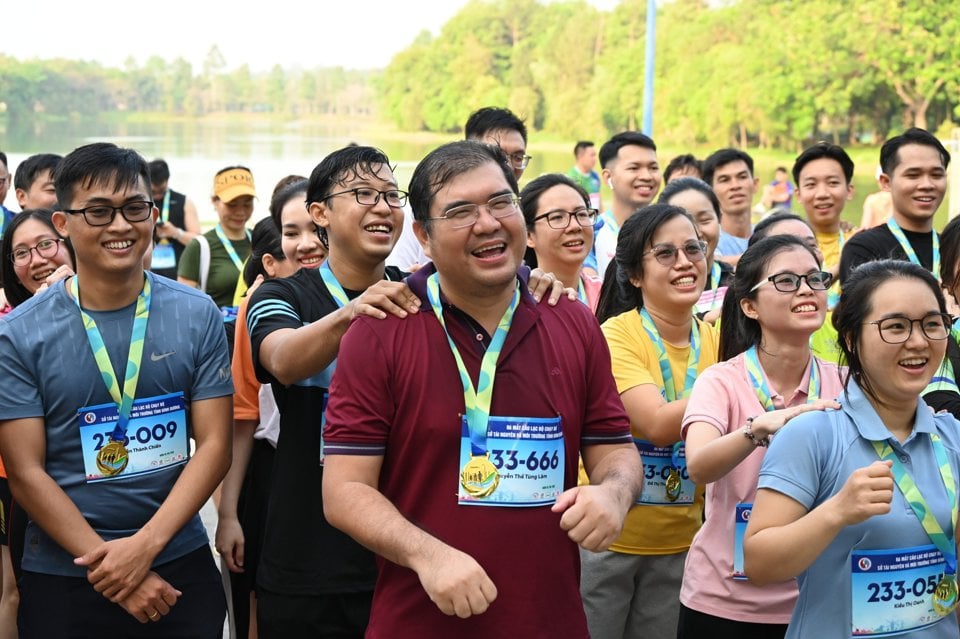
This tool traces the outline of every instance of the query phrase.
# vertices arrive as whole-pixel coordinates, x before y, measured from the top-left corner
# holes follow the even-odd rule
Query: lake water
[[[327,154],[352,142],[381,147],[396,165],[396,175],[401,188],[405,188],[416,164],[429,150],[444,142],[459,139],[459,135],[399,134],[365,120],[351,120],[331,125],[269,119],[207,117],[201,120],[125,121],[109,118],[99,121],[61,122],[37,122],[28,130],[0,131],[0,149],[7,152],[11,173],[26,156],[41,152],[67,153],[78,146],[92,142],[105,141],[136,149],[149,160],[160,157],[167,161],[171,170],[170,186],[195,200],[204,226],[214,225],[216,218],[210,199],[214,173],[228,165],[245,165],[253,171],[259,195],[253,220],[268,214],[269,197],[277,181],[290,174],[309,175],[314,166]],[[534,134],[528,151],[534,157],[525,174],[527,179],[548,172],[564,172],[572,166],[573,139],[568,143],[538,143]],[[847,205],[844,217],[854,224],[859,223],[863,198],[877,189],[873,174],[877,166],[857,155],[858,167],[854,180],[855,190],[854,200]],[[761,185],[771,181],[776,165],[791,166],[794,154],[757,153],[756,169]],[[660,147],[661,166],[665,166],[671,157],[687,150]],[[19,208],[11,185],[5,204],[15,210]],[[947,203],[936,216],[938,229],[947,221]],[[610,194],[604,185],[603,199],[609,202]],[[960,197],[950,208],[960,210]],[[708,152],[695,150],[697,157],[704,157]],[[955,171],[954,180],[960,180],[960,171]]]

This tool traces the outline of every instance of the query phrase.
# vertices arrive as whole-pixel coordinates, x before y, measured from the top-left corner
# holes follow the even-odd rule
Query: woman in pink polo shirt
[[[838,368],[812,356],[808,339],[824,323],[830,276],[822,271],[819,256],[793,235],[775,235],[757,242],[742,255],[733,284],[725,296],[721,321],[720,360],[698,378],[682,421],[690,479],[706,486],[706,521],[695,537],[687,557],[680,596],[681,608],[677,639],[696,637],[783,637],[797,598],[797,587],[793,581],[758,588],[743,576],[742,539],[756,490],[759,471],[768,441],[789,419],[805,411],[839,406],[832,400],[843,390]]]

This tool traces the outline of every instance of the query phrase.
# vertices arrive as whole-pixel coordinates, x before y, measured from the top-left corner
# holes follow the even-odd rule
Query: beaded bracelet
[[[757,447],[767,447],[769,444],[769,437],[759,438],[754,435],[752,431],[752,425],[755,417],[747,417],[745,425],[743,431],[742,431],[745,438],[749,440]]]

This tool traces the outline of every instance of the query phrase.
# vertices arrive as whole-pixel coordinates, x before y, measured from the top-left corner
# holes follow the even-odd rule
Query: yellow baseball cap
[[[242,168],[234,168],[222,172],[216,175],[214,179],[214,196],[225,202],[230,202],[239,197],[247,195],[257,197],[252,174],[248,169]]]

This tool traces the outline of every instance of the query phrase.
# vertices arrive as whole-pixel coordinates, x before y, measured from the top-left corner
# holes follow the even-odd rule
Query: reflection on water
[[[31,154],[45,152],[65,154],[78,146],[92,142],[105,141],[136,149],[148,160],[161,157],[168,161],[171,171],[170,187],[188,195],[197,205],[204,225],[213,225],[216,217],[209,200],[214,173],[227,166],[242,165],[252,169],[260,196],[256,204],[255,219],[268,214],[269,197],[276,182],[289,174],[309,175],[314,166],[328,153],[351,142],[376,146],[384,150],[396,166],[396,177],[401,188],[405,188],[419,159],[437,145],[460,138],[459,134],[444,136],[388,133],[366,120],[350,120],[334,124],[295,121],[285,122],[270,119],[207,118],[200,120],[124,121],[120,120],[36,122],[30,128],[4,132],[0,138],[0,148],[7,153],[12,174],[18,163]],[[534,157],[525,174],[526,180],[546,172],[565,172],[573,165],[573,139],[568,144],[538,145],[534,138],[530,152]],[[858,224],[864,196],[877,189],[871,175],[856,175],[854,200],[846,207],[845,218]],[[776,164],[790,164],[789,157],[778,161],[758,162],[756,168],[761,185],[770,181]],[[19,208],[11,185],[5,204],[15,210]],[[675,150],[661,150],[661,165],[665,166]],[[610,200],[610,192],[604,187],[603,198],[606,206]],[[860,172],[872,173],[874,167],[862,167]],[[946,218],[944,205],[939,216]]]

